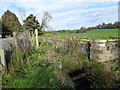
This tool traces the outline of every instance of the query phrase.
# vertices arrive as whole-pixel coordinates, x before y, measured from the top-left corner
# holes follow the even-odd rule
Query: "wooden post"
[[[6,70],[7,67],[5,58],[5,54],[4,49],[1,49],[0,51],[1,63],[0,64],[5,67]],[[0,67],[0,72],[2,69],[2,67]]]
[[[18,38],[16,32],[13,32],[14,41],[15,47],[15,53],[17,54],[15,54],[17,58],[18,62],[19,60],[19,54],[18,50],[19,52],[18,48],[18,44],[17,40]]]
[[[36,41],[36,48],[40,47],[39,46],[38,37],[38,29],[35,29]]]

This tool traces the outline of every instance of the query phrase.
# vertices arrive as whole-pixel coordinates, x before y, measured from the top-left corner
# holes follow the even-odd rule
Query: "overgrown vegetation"
[[[17,50],[19,51],[19,57],[15,57],[17,56],[15,55],[13,55],[9,64],[9,70],[6,74],[4,71],[3,76],[2,82],[3,84],[3,88],[59,88],[57,89],[64,88],[74,88],[74,84],[70,78],[67,74],[67,73],[79,68],[83,68],[85,69],[85,73],[89,76],[87,78],[90,82],[92,88],[99,88],[114,87],[118,87],[118,84],[120,72],[115,69],[112,69],[112,71],[108,71],[104,63],[98,62],[94,60],[89,61],[86,55],[78,53],[77,51],[76,44],[78,43],[75,39],[74,41],[69,48],[68,46],[65,48],[70,49],[65,51],[63,48],[51,43],[47,42],[41,42],[39,49],[37,50],[33,48],[30,49],[25,52],[26,58],[26,60],[24,60],[24,52],[23,54],[21,50]],[[19,61],[17,61],[17,58],[18,58]],[[114,67],[117,65],[113,66]],[[118,64],[117,67],[119,66]]]
[[[9,71],[6,73],[5,71],[3,74],[2,80],[3,88],[66,88],[73,88],[73,84],[72,82],[65,72],[63,72],[57,65],[56,67],[56,63],[51,63],[47,57],[46,55],[47,51],[46,53],[47,48],[52,49],[53,49],[53,45],[52,47],[51,44],[47,43],[42,43],[40,48],[38,50],[32,49],[29,50],[25,52],[26,57],[26,61],[22,60],[24,59],[24,55],[20,49],[16,51],[19,51],[19,55],[17,57],[16,52],[14,52],[9,64]]]

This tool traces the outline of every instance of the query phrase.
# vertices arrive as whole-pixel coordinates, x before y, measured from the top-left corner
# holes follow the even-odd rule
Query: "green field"
[[[94,30],[91,30],[84,33],[63,33],[49,34],[45,34],[44,37],[57,38],[61,38],[66,39],[70,36],[74,36],[79,38],[92,39],[109,39],[109,37],[118,37],[118,29],[98,29]]]

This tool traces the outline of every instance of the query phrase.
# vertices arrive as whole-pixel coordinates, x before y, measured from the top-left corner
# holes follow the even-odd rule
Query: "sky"
[[[0,0],[0,18],[4,13],[7,9],[8,9],[14,13],[15,13],[21,23],[22,23],[22,19],[23,20],[30,14],[36,15],[37,18],[40,23],[41,23],[41,19],[43,15],[44,12],[47,11],[51,14],[53,18],[51,20],[48,24],[49,25],[49,29],[47,30],[63,30],[63,29],[67,30],[71,30],[78,29],[81,27],[88,27],[93,26],[104,23],[113,23],[117,21],[118,21],[118,4],[119,0]]]

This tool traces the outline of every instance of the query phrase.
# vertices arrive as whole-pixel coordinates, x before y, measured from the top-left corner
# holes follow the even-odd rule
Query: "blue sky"
[[[9,0],[2,0],[4,1],[0,1],[0,17],[2,16],[4,12],[8,9],[16,14],[19,19],[19,20],[22,24],[22,18],[25,19],[29,14],[33,14],[37,16],[37,18],[41,23],[41,19],[44,11],[48,11],[52,16],[53,17],[51,21],[49,23],[49,30],[69,29],[78,29],[81,27],[85,27],[94,26],[100,24],[104,22],[105,23],[112,23],[116,21],[118,21],[118,1],[120,0],[58,0],[60,1],[56,0],[21,0],[22,1],[16,0],[17,1]],[[23,11],[22,12],[24,11],[25,16],[24,16],[19,12]]]

